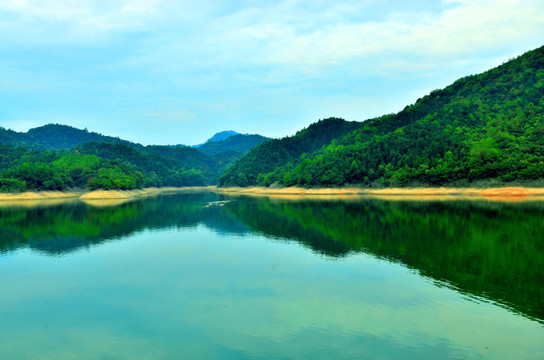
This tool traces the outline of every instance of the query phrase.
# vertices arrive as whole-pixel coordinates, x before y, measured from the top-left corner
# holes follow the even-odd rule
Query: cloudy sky
[[[218,131],[230,129],[245,133],[257,133],[272,137],[291,135],[319,119],[334,116],[360,121],[387,113],[397,112],[432,90],[446,86],[460,77],[484,71],[524,52],[544,45],[544,0],[346,0],[324,1],[319,0],[237,1],[201,0],[0,0],[0,126],[21,131],[48,123],[62,123],[147,144],[194,144],[202,142]]]

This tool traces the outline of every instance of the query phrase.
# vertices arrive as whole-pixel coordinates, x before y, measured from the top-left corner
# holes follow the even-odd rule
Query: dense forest
[[[102,189],[130,189],[146,187],[181,186],[189,186],[215,184],[221,172],[230,164],[254,146],[268,139],[257,135],[243,135],[237,134],[233,140],[211,141],[205,144],[214,149],[213,153],[207,154],[195,148],[183,145],[169,146],[145,146],[127,141],[63,125],[50,124],[22,133],[0,128],[0,192],[20,192],[29,190]]]
[[[134,143],[115,137],[106,136],[95,132],[90,132],[86,129],[82,130],[69,126],[54,124],[48,124],[43,126],[31,129],[25,133],[21,133],[0,127],[0,143],[23,147],[28,149],[37,150],[53,150],[70,149],[78,145],[90,142],[121,144],[141,149],[143,149],[142,145]]]
[[[258,183],[262,185],[270,185],[274,174],[277,169],[286,166],[290,166],[300,157],[306,157],[308,153],[314,152],[331,143],[332,141],[340,138],[361,126],[361,122],[350,122],[337,118],[328,118],[330,119],[321,120],[298,132],[294,136],[277,139],[265,142],[259,146],[254,148],[241,158],[220,177],[219,181],[219,185],[224,186],[234,185],[243,186],[254,185]]]
[[[256,146],[270,139],[260,135],[254,135],[246,134],[248,135],[236,134],[224,139],[206,142],[205,144],[200,145],[197,149],[201,152],[210,156],[216,155],[227,152],[230,152],[241,155],[247,152]]]
[[[341,133],[325,144],[315,141],[306,142],[293,153],[283,143],[295,143],[305,135],[301,132],[293,137],[262,144],[238,160],[220,179],[220,185],[256,185],[269,186],[274,183],[283,186],[340,186],[349,184],[367,186],[427,186],[448,185],[467,186],[480,183],[493,184],[518,183],[539,185],[544,176],[544,47],[527,53],[482,74],[462,78],[444,89],[434,91],[398,113],[365,121],[345,135]],[[343,123],[338,119],[334,119],[338,126]]]

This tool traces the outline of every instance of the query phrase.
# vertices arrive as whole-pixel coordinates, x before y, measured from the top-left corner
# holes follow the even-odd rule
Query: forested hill
[[[254,183],[267,186],[273,184],[311,186],[337,186],[351,184],[370,186],[454,185],[467,186],[476,183],[501,184],[508,183],[537,184],[544,179],[544,46],[527,53],[484,73],[463,78],[443,89],[434,91],[399,113],[365,121],[360,127],[316,152],[305,150],[301,151],[309,154],[283,156],[282,148],[268,142],[253,150],[237,162],[222,178],[221,185],[246,185]],[[286,161],[276,161],[277,156]]]
[[[78,129],[70,126],[57,124],[49,124],[43,126],[31,129],[27,133],[22,133],[0,127],[0,143],[24,147],[28,149],[41,150],[49,150],[70,149],[76,146],[89,142],[102,142],[112,144],[121,144],[142,149],[142,145],[134,143],[115,137],[107,136],[94,132]]]
[[[225,130],[227,131],[223,131],[216,133],[210,138],[206,141],[206,143],[213,142],[217,142],[225,140],[230,137],[237,135],[243,135],[233,130]],[[201,145],[197,145],[194,147],[199,147],[205,144],[199,144]]]
[[[267,141],[254,148],[241,158],[220,177],[219,182],[219,186],[227,186],[232,185],[245,186],[258,184],[267,184],[271,183],[269,177],[273,176],[275,170],[283,166],[289,166],[298,159],[314,152],[335,139],[340,138],[362,125],[358,122],[350,122],[337,118],[328,118],[330,119],[321,120],[298,132],[293,136]]]
[[[238,134],[227,137],[226,139],[209,141],[199,146],[198,150],[203,153],[211,156],[230,151],[233,151],[239,154],[240,156],[256,146],[271,139],[260,135]]]
[[[145,146],[127,141],[62,125],[47,125],[24,133],[0,129],[0,192],[16,192],[30,190],[101,189],[129,189],[156,186],[189,186],[215,184],[221,172],[230,164],[245,153],[255,140],[245,141],[246,135],[239,141],[229,141],[230,146],[239,150],[216,148],[216,154],[208,155],[195,148],[182,145],[172,146]]]

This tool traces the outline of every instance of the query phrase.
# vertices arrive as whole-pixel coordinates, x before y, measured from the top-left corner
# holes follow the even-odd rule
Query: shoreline
[[[299,188],[293,187],[274,189],[259,187],[244,188],[234,187],[229,188],[216,188],[216,192],[224,194],[258,196],[265,196],[287,198],[314,197],[319,198],[336,198],[340,199],[345,198],[368,197],[390,200],[458,200],[463,199],[505,201],[544,200],[544,188],[516,187],[465,188],[447,188],[443,187],[433,188],[429,187],[425,188],[386,188],[378,189],[358,188],[354,187],[348,188]]]
[[[58,203],[65,202],[82,201],[90,203],[94,205],[115,205],[135,199],[148,197],[171,193],[202,191],[211,191],[213,187],[206,186],[198,187],[179,187],[149,188],[129,190],[106,190],[84,191],[35,191],[19,193],[0,193],[0,206],[36,204],[44,202],[53,202]]]
[[[49,191],[14,193],[0,193],[0,204],[5,205],[27,202],[56,201],[72,201],[79,200],[88,202],[111,201],[125,202],[129,200],[172,193],[210,191],[226,195],[232,195],[265,196],[287,198],[298,198],[309,197],[334,199],[353,198],[362,196],[395,200],[439,200],[462,199],[481,199],[503,201],[544,200],[544,188],[514,187],[468,188],[391,188],[373,189],[352,187],[348,188],[305,188],[291,187],[274,189],[261,187],[250,187],[246,188],[236,187],[221,188],[214,186],[197,186],[193,187],[171,187],[128,190],[63,191]]]

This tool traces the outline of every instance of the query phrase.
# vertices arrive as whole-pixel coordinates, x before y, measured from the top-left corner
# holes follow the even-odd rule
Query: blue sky
[[[544,45],[544,0],[444,0],[430,1],[368,0],[298,1],[134,0],[1,0],[0,5],[0,126],[21,131],[48,123],[62,123],[146,144],[198,144],[222,129],[277,137],[290,135],[320,119],[332,116],[359,121],[400,110],[434,89],[444,87],[460,77],[484,71],[524,52]]]

